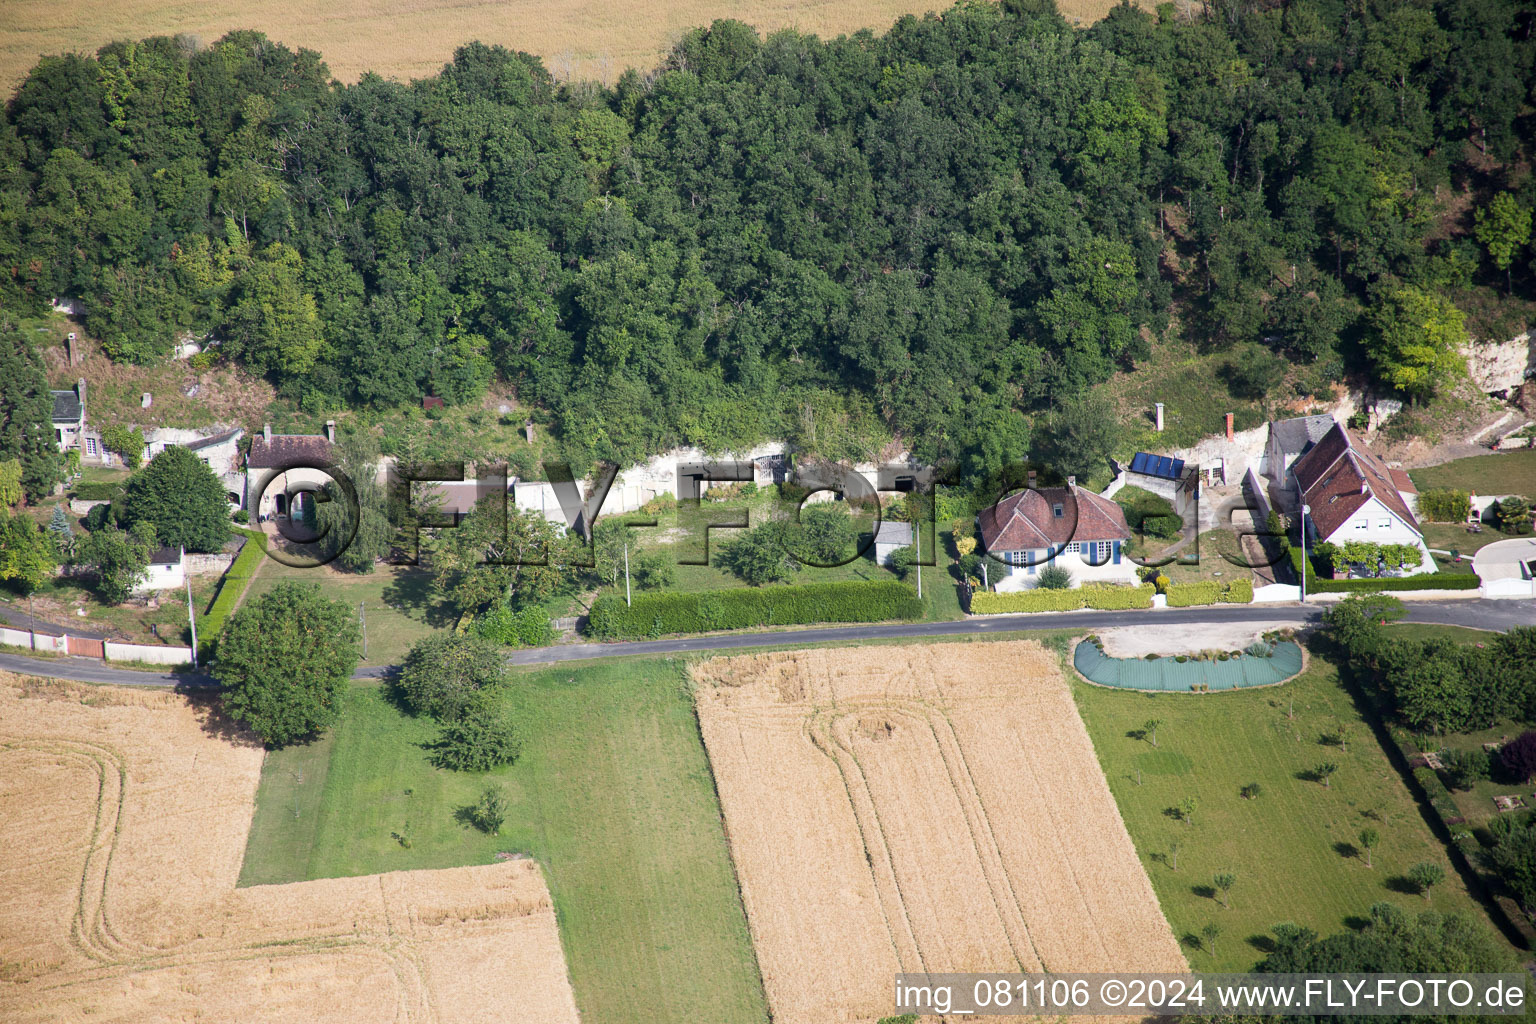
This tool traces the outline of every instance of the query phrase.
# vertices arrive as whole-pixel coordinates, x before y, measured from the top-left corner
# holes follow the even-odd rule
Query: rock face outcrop
[[[1487,393],[1513,390],[1520,387],[1536,368],[1536,353],[1531,344],[1531,337],[1528,331],[1505,342],[1472,341],[1467,350],[1467,363],[1470,377],[1480,391]]]

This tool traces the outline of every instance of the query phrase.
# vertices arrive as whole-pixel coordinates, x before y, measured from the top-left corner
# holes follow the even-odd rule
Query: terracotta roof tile
[[[1405,488],[1398,487],[1398,477],[1406,478],[1406,474],[1388,469],[1382,461],[1354,438],[1343,424],[1335,424],[1334,428],[1313,448],[1296,461],[1293,470],[1302,489],[1304,502],[1311,507],[1311,517],[1321,536],[1328,537],[1373,496],[1414,530],[1419,532],[1419,524],[1399,492]]]
[[[990,552],[1040,549],[1073,541],[1084,542],[1129,539],[1131,535],[1122,509],[1115,502],[1079,488],[1047,487],[1018,492],[982,512],[978,518],[983,548]],[[1053,509],[1061,505],[1062,515],[1058,517]]]
[[[259,469],[282,469],[309,465],[326,466],[332,461],[333,444],[323,435],[274,435],[268,443],[264,434],[257,434],[253,438],[247,462],[248,468]]]

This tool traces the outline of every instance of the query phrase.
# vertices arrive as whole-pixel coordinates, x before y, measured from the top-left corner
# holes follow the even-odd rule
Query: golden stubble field
[[[318,50],[339,79],[351,82],[367,71],[403,80],[435,74],[459,45],[474,39],[540,55],[558,77],[614,80],[625,67],[649,68],[689,29],[722,18],[738,18],[766,32],[789,27],[827,37],[869,28],[881,33],[903,14],[947,9],[943,0],[865,0],[856,4],[828,0],[632,0],[616,3],[579,0],[341,0],[326,4],[296,3],[291,0],[201,0],[197,3],[171,3],[166,0],[7,0],[0,4],[0,84],[8,95],[42,54],[75,51],[92,52],[109,41],[188,33],[206,44],[235,28],[254,28],[289,46]],[[1116,0],[1058,0],[1062,13],[1088,22],[1102,17]]]
[[[236,889],[261,763],[261,748],[220,729],[203,708],[178,695],[0,676],[0,918],[0,1019],[10,1022],[111,1021],[498,1022],[573,1024],[578,1020],[548,891],[538,866],[529,861]]]
[[[772,1012],[778,1024],[819,1024],[877,1019],[891,1013],[893,975],[900,971],[1183,971],[1188,969],[1132,845],[1054,656],[1030,641],[800,651],[714,659],[694,667],[699,718],[722,802],[727,832]]]

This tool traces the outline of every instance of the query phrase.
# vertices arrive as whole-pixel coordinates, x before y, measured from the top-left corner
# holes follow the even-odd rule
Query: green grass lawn
[[[1420,491],[1437,488],[1454,488],[1480,494],[1518,494],[1536,496],[1536,449],[1525,449],[1461,459],[1439,465],[1410,471],[1410,476]]]
[[[317,583],[328,598],[345,602],[355,610],[362,606],[367,628],[367,657],[360,662],[365,665],[399,664],[412,644],[436,630],[451,626],[455,618],[454,610],[433,593],[430,574],[424,568],[380,565],[371,574],[361,575],[333,571],[327,567],[295,568],[268,557],[249,587],[245,600],[249,602],[285,580]]]
[[[488,776],[506,787],[512,803],[500,837],[487,836],[461,822],[457,812],[472,803],[488,778],[434,769],[422,748],[437,732],[431,723],[403,715],[377,686],[354,686],[345,717],[328,742],[267,755],[241,884],[251,884],[491,862],[497,851],[527,852],[543,865],[551,889],[579,1010],[586,1024],[767,1024],[765,1001],[721,824],[721,814],[679,659],[609,661],[515,674],[506,701],[523,734],[524,752],[517,764]]]
[[[1483,910],[1471,897],[1332,666],[1315,657],[1302,677],[1278,687],[1204,695],[1127,693],[1075,682],[1074,693],[1120,810],[1170,923],[1196,970],[1247,970],[1263,956],[1267,936],[1275,924],[1290,921],[1330,935],[1360,921],[1372,904],[1386,899],[1408,909],[1458,910],[1487,923]],[[1447,876],[1427,901],[1405,889],[1401,876],[1422,860],[1441,864]],[[1212,886],[1213,876],[1225,870],[1237,874],[1228,909],[1221,905]],[[1212,921],[1222,930],[1214,957],[1191,941]],[[1198,802],[1192,825],[1179,822],[1169,811],[1189,796]],[[1381,835],[1367,868],[1358,836],[1368,826]],[[1324,760],[1339,765],[1327,788],[1307,775]],[[1326,743],[1323,737],[1342,723],[1348,727],[1347,751]],[[1145,722],[1160,718],[1157,749],[1140,734]],[[1239,788],[1255,781],[1263,790],[1255,800],[1241,798]]]

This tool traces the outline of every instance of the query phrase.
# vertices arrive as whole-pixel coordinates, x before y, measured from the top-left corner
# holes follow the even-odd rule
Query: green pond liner
[[[1092,642],[1083,641],[1077,647],[1072,658],[1077,671],[1092,682],[1105,686],[1147,691],[1189,692],[1203,687],[1213,691],[1272,685],[1293,677],[1301,671],[1303,660],[1301,647],[1291,640],[1274,644],[1270,658],[1247,655],[1231,656],[1225,661],[1188,659],[1180,663],[1175,656],[1163,656],[1155,659],[1110,657],[1104,654]]]

